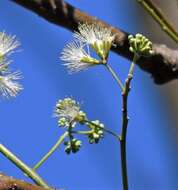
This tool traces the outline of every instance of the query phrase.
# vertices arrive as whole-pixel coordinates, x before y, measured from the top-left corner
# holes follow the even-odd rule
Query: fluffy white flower
[[[13,53],[16,48],[20,45],[19,41],[17,41],[15,36],[8,35],[3,32],[1,32],[0,35],[0,57],[4,57],[6,55],[10,55],[8,54]]]
[[[5,75],[0,75],[0,95],[3,97],[7,98],[11,97],[15,97],[18,93],[19,91],[23,89],[21,85],[16,81],[20,79],[21,79],[21,73],[19,72],[16,72],[12,73],[8,73]]]
[[[75,32],[74,37],[78,39],[80,41],[87,44],[90,44],[91,46],[96,52],[103,60],[106,60],[107,58],[115,36],[112,34],[111,29],[106,28],[101,26],[101,25],[95,23],[91,24],[86,23],[84,24],[80,24],[78,28],[79,32]]]
[[[59,117],[59,121],[58,122],[60,126],[69,126],[71,122],[75,123],[78,122],[82,122],[85,118],[86,116],[84,112],[80,110],[80,106],[79,103],[74,100],[70,98],[66,98],[62,100],[59,100],[56,105],[55,112],[55,116]]]
[[[0,61],[0,74],[2,74],[6,72],[7,72],[9,64],[11,63],[11,61],[4,59],[6,58],[1,58]]]
[[[88,54],[84,49],[84,45],[81,43],[75,41],[66,45],[66,46],[63,50],[61,54],[62,54],[61,59],[65,62],[64,64],[68,69],[70,73],[76,72],[87,69],[88,67],[93,66],[97,64],[101,64],[99,63],[101,62],[96,59],[91,57],[88,51]]]

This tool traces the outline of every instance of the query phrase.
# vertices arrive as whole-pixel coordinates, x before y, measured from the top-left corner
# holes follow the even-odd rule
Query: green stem
[[[29,167],[18,158],[11,152],[2,144],[0,144],[0,152],[13,163],[21,170],[30,178],[34,181],[34,183],[42,187],[49,189],[51,189],[51,187],[46,184],[48,183],[45,183],[41,177]]]
[[[133,77],[134,66],[139,57],[135,54],[134,53],[134,57],[129,70],[128,76],[126,80],[124,90],[122,94],[122,126],[120,138],[120,142],[121,160],[121,166],[122,178],[123,190],[128,190],[128,182],[127,167],[127,163],[126,146],[127,135],[128,119],[128,110],[127,108],[128,96],[130,89],[130,84]]]
[[[119,78],[115,72],[110,65],[106,64],[105,65],[106,67],[111,74],[118,84],[122,92],[124,90],[124,86]]]
[[[66,132],[61,136],[60,137],[56,143],[49,151],[35,166],[33,168],[34,171],[40,167],[52,154],[60,145],[68,135],[68,132]]]
[[[178,34],[177,32],[164,15],[159,8],[157,8],[155,4],[150,0],[137,0],[148,12],[153,18],[161,27],[163,31],[165,31],[174,41],[178,43]]]
[[[88,131],[71,131],[72,134],[79,134],[84,135],[88,135],[94,133],[90,130]]]

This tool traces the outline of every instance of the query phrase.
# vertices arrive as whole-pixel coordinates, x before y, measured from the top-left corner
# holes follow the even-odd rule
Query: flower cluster
[[[64,127],[69,127],[70,125],[73,126],[78,122],[82,124],[85,120],[86,118],[86,114],[81,110],[80,109],[80,104],[73,99],[69,98],[64,98],[66,99],[60,100],[58,101],[55,108],[55,116],[57,116],[59,118],[58,123],[59,126]]]
[[[141,34],[136,34],[135,37],[133,35],[129,35],[128,38],[130,45],[130,46],[129,50],[134,53],[135,53],[139,56],[148,56],[152,54],[153,54],[152,46],[152,42],[144,36]]]
[[[112,34],[111,29],[104,27],[95,23],[91,24],[86,23],[84,24],[79,24],[78,30],[79,31],[74,33],[74,35],[75,41],[72,42],[67,45],[62,52],[62,54],[61,59],[65,62],[64,64],[68,69],[71,73],[80,71],[85,70],[90,67],[93,66],[101,64],[106,64],[110,49],[113,43],[114,39],[115,36]],[[90,47],[97,54],[100,59],[93,58],[90,54]]]
[[[16,38],[17,37],[8,35],[3,32],[1,32],[0,35],[0,96],[5,98],[14,97],[17,95],[20,90],[22,90],[22,86],[17,82],[20,78],[21,80],[21,74],[19,71],[15,72],[10,72],[9,68],[9,64],[12,62],[8,60],[8,56],[15,51],[15,50],[20,44],[16,39]]]
[[[75,137],[74,136],[75,134],[79,134],[84,135],[88,138],[90,144],[98,143],[101,138],[103,137],[104,133],[104,126],[99,120],[91,121],[88,120],[86,114],[81,110],[80,105],[77,101],[71,98],[64,98],[63,100],[59,100],[56,105],[54,112],[56,117],[58,117],[58,125],[61,127],[65,127],[68,133],[68,141],[64,142],[65,147],[65,151],[67,154],[74,153],[78,152],[82,146],[82,142]],[[86,126],[88,130],[82,130],[78,131],[76,127],[77,123],[78,124],[82,125],[82,127]]]

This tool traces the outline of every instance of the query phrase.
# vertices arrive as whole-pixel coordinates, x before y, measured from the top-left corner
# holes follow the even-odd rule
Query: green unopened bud
[[[69,122],[66,120],[67,119],[63,117],[58,120],[58,125],[61,127],[68,127]]]
[[[64,144],[66,147],[65,148],[65,152],[68,154],[72,153],[70,152],[75,153],[79,151],[81,146],[82,146],[82,142],[81,141],[74,138],[72,140],[64,143]]]
[[[103,130],[104,126],[99,120],[95,120],[95,121],[90,122],[92,123],[88,123],[88,127],[89,127],[93,130],[91,131],[93,132],[88,135],[89,143],[93,144],[94,143],[98,143],[101,138],[103,138],[104,134]]]
[[[135,53],[139,56],[148,56],[152,54],[153,54],[152,46],[152,42],[144,36],[141,34],[136,34],[135,37],[133,35],[129,35],[128,38],[130,46],[129,49],[131,52]]]

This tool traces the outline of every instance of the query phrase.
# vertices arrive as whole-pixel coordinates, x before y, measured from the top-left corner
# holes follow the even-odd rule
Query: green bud
[[[135,37],[133,35],[129,35],[128,38],[130,46],[129,49],[132,53],[135,53],[140,56],[148,56],[152,54],[153,54],[152,46],[152,42],[144,36],[141,34],[136,34]]]
[[[64,143],[64,144],[66,147],[65,148],[65,152],[68,154],[72,153],[70,152],[75,153],[79,151],[81,146],[82,146],[82,142],[81,141],[74,138],[72,140]]]
[[[63,117],[58,120],[58,125],[61,127],[68,127],[68,120],[67,122],[66,118]]]
[[[89,123],[88,126],[90,129],[91,127],[92,133],[91,132],[88,136],[89,143],[93,144],[94,143],[98,143],[101,138],[103,138],[104,133],[102,128],[104,128],[104,125],[102,123],[101,124],[99,120],[94,120],[96,121],[92,121],[92,123]]]

